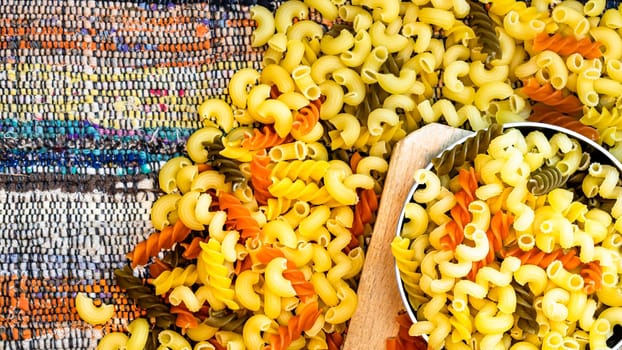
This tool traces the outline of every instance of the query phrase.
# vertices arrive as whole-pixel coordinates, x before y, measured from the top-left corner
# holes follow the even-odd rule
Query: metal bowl
[[[588,138],[578,133],[568,129],[553,125],[535,122],[518,122],[503,124],[503,129],[516,128],[525,135],[532,131],[540,131],[550,138],[553,134],[561,132],[579,141],[583,150],[589,152],[591,157],[591,162],[597,162],[603,164],[609,164],[614,166],[622,173],[622,163],[600,145]],[[410,318],[413,322],[417,322],[416,315],[416,311],[410,303],[408,295],[400,276],[400,272],[396,264],[395,269],[399,291],[404,306]],[[402,207],[396,230],[396,235],[401,236],[402,227],[404,223],[405,207],[412,199],[413,195],[419,184],[415,183],[411,188]],[[607,343],[610,348],[617,350],[622,349],[622,328],[615,326],[613,335],[608,339]],[[440,153],[439,156],[444,152],[452,149],[475,135],[474,133],[455,142]],[[433,165],[431,162],[424,168],[433,171]]]

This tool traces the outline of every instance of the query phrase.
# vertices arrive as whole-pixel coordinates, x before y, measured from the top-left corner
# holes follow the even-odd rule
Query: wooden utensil
[[[358,289],[358,307],[350,322],[344,346],[344,350],[385,349],[386,338],[397,335],[398,324],[395,320],[398,313],[403,307],[397,285],[394,261],[390,249],[390,244],[396,233],[397,222],[405,200],[414,182],[413,173],[416,169],[424,167],[443,150],[462,138],[468,135],[472,132],[439,124],[429,124],[409,134],[395,145],[391,158],[389,169],[386,177],[373,232],[368,248],[365,262]]]

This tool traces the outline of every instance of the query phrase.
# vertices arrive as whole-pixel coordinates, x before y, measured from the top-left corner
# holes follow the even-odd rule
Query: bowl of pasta
[[[622,187],[620,179],[622,164],[601,146],[581,134],[553,125],[529,122],[490,126],[462,139],[446,149],[425,167],[414,172],[414,183],[403,206],[391,249],[395,259],[399,291],[406,310],[413,322],[408,334],[425,336],[431,349],[585,349],[622,349],[619,326],[622,321],[622,296],[620,248],[622,244]]]

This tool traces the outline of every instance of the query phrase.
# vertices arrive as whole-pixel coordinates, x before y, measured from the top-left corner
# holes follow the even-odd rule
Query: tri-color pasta
[[[468,0],[467,2],[470,8],[469,15],[469,25],[473,27],[479,43],[482,47],[480,51],[490,56],[486,59],[490,61],[496,58],[500,58],[502,53],[500,43],[495,30],[495,26],[493,21],[485,10],[483,4],[476,1]]]
[[[528,190],[533,194],[537,196],[545,195],[554,189],[564,186],[567,180],[567,177],[563,176],[559,169],[552,167],[545,167],[540,169],[533,173],[528,181],[527,186]]]
[[[456,145],[453,149],[443,152],[438,158],[434,158],[432,162],[438,175],[448,174],[452,170],[458,167],[466,162],[473,161],[476,155],[486,150],[491,140],[500,134],[502,129],[500,125],[493,124],[490,128],[483,130],[477,132],[475,137],[467,139],[465,143]]]
[[[175,321],[175,316],[169,312],[170,307],[164,304],[160,298],[155,295],[153,290],[150,287],[146,286],[142,280],[134,275],[130,266],[126,266],[121,269],[115,270],[115,274],[118,285],[126,291],[129,297],[133,299],[140,307],[147,311],[147,315],[154,318],[158,327],[165,329],[170,327]]]
[[[581,111],[582,105],[576,96],[572,95],[564,96],[561,90],[555,90],[550,84],[540,85],[535,77],[527,80],[522,88],[522,92],[534,101],[540,102],[548,106],[553,107],[556,111],[569,114],[575,114]]]
[[[357,0],[350,2],[319,0],[283,2],[274,13],[261,6],[253,6],[248,15],[257,25],[250,46],[265,48],[262,67],[245,67],[234,73],[227,90],[231,102],[208,95],[196,111],[204,126],[189,137],[185,151],[162,166],[158,182],[162,192],[152,209],[153,232],[128,255],[133,270],[123,270],[118,279],[150,314],[164,316],[150,337],[167,346],[188,343],[196,348],[284,346],[337,349],[341,344],[356,300],[355,288],[375,217],[392,148],[409,133],[431,122],[479,131],[476,137],[433,160],[438,183],[424,173],[429,191],[417,194],[422,203],[409,203],[404,239],[393,245],[401,269],[422,267],[428,274],[413,272],[407,275],[409,296],[431,323],[418,322],[417,333],[431,328],[430,347],[460,348],[463,341],[489,349],[508,339],[502,332],[514,307],[522,318],[510,326],[510,333],[519,338],[519,326],[537,337],[540,330],[552,330],[545,340],[571,344],[591,332],[593,346],[600,345],[613,317],[595,322],[596,311],[586,306],[583,332],[563,337],[561,326],[542,323],[567,295],[558,291],[548,292],[545,305],[525,297],[525,290],[545,292],[545,287],[532,276],[548,278],[546,270],[506,254],[504,265],[496,254],[506,242],[522,251],[540,250],[536,258],[579,261],[579,265],[550,272],[559,283],[571,272],[574,284],[582,282],[608,303],[617,298],[615,255],[606,255],[615,238],[602,237],[606,226],[621,231],[619,219],[607,221],[594,208],[618,214],[622,211],[613,177],[582,167],[591,160],[568,137],[547,138],[535,134],[521,142],[514,133],[501,134],[500,125],[512,121],[537,120],[572,129],[606,146],[616,158],[622,159],[620,96],[622,92],[622,40],[618,30],[622,25],[619,10],[605,11],[603,0],[590,0],[584,5],[576,2],[493,0],[488,3],[468,0],[440,1]],[[153,299],[156,290],[129,276],[137,274],[168,288],[162,281],[181,272],[188,274],[174,280],[173,306],[167,292],[164,301]],[[544,187],[534,171],[548,167],[558,169],[569,182]],[[287,321],[308,312],[317,317],[310,329],[286,326]],[[465,299],[487,293],[489,301],[476,305],[477,315],[466,314]],[[220,269],[200,274],[194,284],[188,276],[200,260],[203,269],[222,261]],[[442,294],[458,276],[465,277],[453,302]],[[559,233],[530,235],[527,229],[536,224],[541,232],[561,224]],[[543,202],[564,214],[542,220]],[[429,245],[443,249],[423,261]],[[585,232],[569,240],[572,224]],[[288,295],[268,286],[290,286]],[[518,344],[527,349],[531,334]],[[599,270],[589,257],[600,259]],[[121,335],[107,341],[126,341]],[[563,255],[552,247],[563,245]],[[453,310],[449,317],[437,311]]]
[[[543,32],[536,37],[533,42],[533,49],[537,52],[546,50],[550,50],[558,53],[561,55],[566,56],[577,53],[588,59],[592,59],[602,57],[602,53],[600,50],[601,43],[592,41],[588,38],[578,39],[571,35],[563,36],[558,33],[550,36]]]
[[[600,139],[600,134],[598,130],[569,115],[563,113],[558,110],[547,108],[542,108],[535,104],[533,112],[528,119],[529,121],[545,123],[560,126],[577,132],[595,141]]]
[[[618,289],[618,264],[612,262],[620,256],[618,249],[602,244],[610,234],[616,235],[615,222],[622,217],[622,212],[601,210],[597,204],[619,189],[619,168],[591,160],[584,156],[583,145],[557,131],[550,130],[547,137],[541,131],[509,128],[490,138],[482,149],[440,174],[435,170],[419,169],[413,174],[415,183],[411,198],[405,206],[400,232],[391,245],[404,290],[418,320],[408,330],[411,336],[428,335],[428,348],[471,348],[477,349],[502,348],[551,348],[548,344],[567,339],[567,346],[598,348],[613,331],[601,308],[594,307],[601,302],[610,310],[619,310],[619,303],[598,297],[606,284]],[[572,180],[581,183],[580,189],[566,189],[567,181],[578,173],[588,173]],[[539,159],[538,152],[547,155],[547,165]],[[570,169],[566,167],[571,154],[575,159]],[[599,197],[595,203],[586,204],[589,197]],[[593,324],[606,325],[595,330]]]

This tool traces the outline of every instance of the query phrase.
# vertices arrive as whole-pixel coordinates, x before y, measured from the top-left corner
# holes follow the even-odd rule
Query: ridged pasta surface
[[[563,36],[558,33],[551,35],[544,33],[540,33],[534,40],[533,45],[533,49],[537,52],[545,50],[550,50],[565,56],[575,53],[577,53],[588,59],[592,59],[602,57],[602,53],[600,49],[602,44],[598,42],[594,42],[587,38],[578,39],[571,35]]]
[[[432,163],[436,172],[440,175],[447,174],[455,168],[457,168],[466,162],[473,160],[476,155],[486,150],[490,141],[501,133],[501,125],[492,125],[491,127],[485,130],[478,131],[474,136],[470,138],[464,143],[459,144],[450,150],[444,151],[441,156],[432,160]]]

